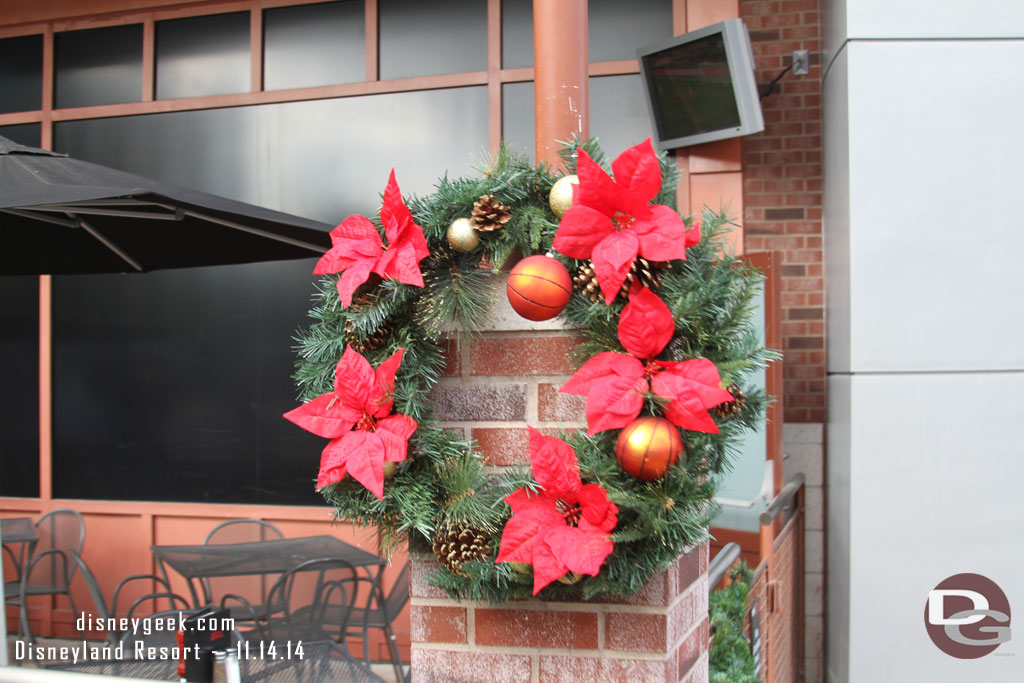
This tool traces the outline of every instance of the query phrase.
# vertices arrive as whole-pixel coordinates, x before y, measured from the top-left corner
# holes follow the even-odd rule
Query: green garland
[[[321,277],[310,314],[314,324],[296,334],[298,399],[305,401],[332,390],[335,366],[350,341],[363,346],[383,329],[391,331],[380,347],[363,353],[374,367],[400,348],[406,350],[395,383],[395,411],[416,419],[420,426],[409,442],[409,456],[386,483],[381,501],[349,476],[321,491],[338,518],[377,528],[381,551],[388,554],[406,537],[415,548],[428,547],[446,530],[469,527],[488,537],[489,559],[463,562],[457,574],[439,565],[431,580],[454,597],[499,602],[531,595],[531,573],[512,563],[495,563],[502,528],[510,513],[502,499],[519,487],[536,487],[528,468],[488,471],[472,443],[441,428],[426,397],[443,373],[445,329],[467,340],[477,333],[496,295],[490,278],[512,255],[548,252],[559,224],[547,201],[552,185],[561,176],[503,148],[478,178],[441,178],[433,195],[404,198],[427,239],[431,254],[419,264],[426,284],[422,289],[388,280],[361,287],[348,310],[342,308],[335,286],[337,276]],[[740,434],[760,424],[769,398],[762,390],[750,390],[739,414],[718,419],[719,435],[684,431],[685,460],[654,482],[642,482],[621,471],[614,454],[615,429],[589,436],[582,432],[562,435],[577,452],[583,481],[601,483],[620,510],[613,536],[615,548],[597,577],[586,576],[573,585],[552,582],[538,597],[549,599],[583,599],[600,594],[626,595],[637,591],[652,574],[669,566],[687,547],[704,542],[714,511],[715,476],[725,471]],[[725,385],[743,383],[777,355],[763,348],[751,319],[762,277],[757,271],[725,252],[724,236],[730,226],[724,215],[704,212],[701,242],[663,270],[655,292],[667,303],[676,321],[676,333],[662,357],[671,360],[705,357],[716,363]],[[586,341],[577,348],[579,363],[605,350],[622,351],[615,329],[624,302],[608,306],[574,294],[562,315],[569,326],[579,328]],[[468,217],[480,196],[488,194],[512,209],[504,229],[481,234],[481,245],[469,253],[458,253],[447,244],[446,229],[455,218]],[[654,202],[674,207],[679,170],[662,156],[663,188]],[[607,170],[608,162],[594,140],[566,145],[561,154],[573,173],[576,147],[582,147]],[[582,263],[557,255],[572,274]],[[647,401],[643,414],[661,414],[654,399]]]
[[[711,683],[759,683],[757,664],[751,652],[751,643],[744,633],[744,622],[746,615],[748,597],[754,573],[744,562],[740,562],[729,571],[730,583],[711,593],[709,600],[710,627],[712,635],[709,665]]]

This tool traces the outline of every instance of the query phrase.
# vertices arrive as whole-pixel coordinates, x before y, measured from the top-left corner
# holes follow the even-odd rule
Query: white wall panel
[[[822,64],[827,65],[838,55],[847,37],[847,0],[819,0],[820,14],[821,19],[820,26],[822,57]]]
[[[828,382],[829,422],[826,438],[827,465],[826,470],[827,500],[826,523],[826,574],[825,578],[826,600],[826,674],[829,681],[844,682],[849,668],[850,578],[850,523],[851,429],[851,377],[847,375],[831,375]]]
[[[859,376],[849,377],[851,402],[849,556],[850,588],[849,681],[894,682],[1020,681],[1022,649],[1019,637],[1000,647],[994,654],[975,660],[959,660],[941,653],[926,636],[923,618],[928,591],[943,579],[961,572],[981,573],[1000,585],[1015,610],[1024,605],[1024,547],[1018,541],[1024,537],[1024,515],[1019,514],[1024,467],[1019,437],[1020,407],[1015,401],[992,401],[991,397],[1024,394],[1024,373],[936,374],[919,375]],[[830,458],[841,457],[842,449],[830,441]],[[841,414],[833,427],[843,430]]]
[[[823,106],[827,115],[823,129],[824,191],[824,256],[826,284],[827,363],[829,372],[848,372],[850,368],[850,257],[851,253],[850,216],[850,144],[848,82],[847,76],[848,56],[844,49],[836,58],[823,85]]]
[[[1024,15],[1019,0],[973,0],[969,2],[957,0],[855,0],[847,4],[847,33],[850,38],[927,38],[960,37],[983,38],[1017,36],[1024,34]]]
[[[1024,137],[1020,129],[1024,95],[1024,41],[852,42],[846,47],[849,97],[850,287],[851,371],[994,370],[1024,368],[1024,345],[1005,342],[1024,336],[1024,317],[1018,314],[1024,291],[1019,255],[1024,251],[1024,217],[1014,202],[1024,186]],[[842,111],[826,111],[825,131],[842,118]],[[829,76],[826,93],[834,87]]]

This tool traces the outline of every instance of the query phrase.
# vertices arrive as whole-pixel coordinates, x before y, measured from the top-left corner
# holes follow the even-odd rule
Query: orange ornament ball
[[[571,277],[565,267],[555,259],[544,255],[533,255],[520,260],[511,271],[506,286],[508,299],[513,309],[521,316],[529,320],[540,321],[552,318],[560,313],[568,304],[572,291]]]
[[[684,444],[678,429],[668,419],[657,417],[642,417],[633,421],[620,432],[616,444],[616,453],[619,464],[630,476],[645,481],[653,481],[664,475],[668,468],[677,463],[684,450]]]

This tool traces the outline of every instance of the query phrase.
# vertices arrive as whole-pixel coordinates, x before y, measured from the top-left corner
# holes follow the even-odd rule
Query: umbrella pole
[[[52,321],[52,275],[39,275],[39,282],[39,496],[42,501],[49,501],[52,497]]]

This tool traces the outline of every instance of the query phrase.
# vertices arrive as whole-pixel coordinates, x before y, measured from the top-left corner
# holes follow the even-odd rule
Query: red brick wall
[[[708,553],[706,544],[681,557],[669,570],[657,574],[640,593],[628,599],[610,599],[576,603],[550,603],[532,599],[498,606],[449,600],[442,592],[430,585],[427,576],[437,567],[433,555],[413,555],[411,623],[413,676],[416,683],[453,681],[486,683],[535,681],[544,682],[660,681],[707,682],[708,597],[707,588]]]
[[[802,616],[803,612],[803,555],[801,550],[802,532],[802,517],[798,516],[792,519],[776,539],[774,544],[770,579],[775,586],[773,611],[767,615],[769,638],[768,646],[771,654],[771,680],[775,683],[797,683],[804,680],[803,641]]]
[[[700,683],[707,681],[707,576],[708,548],[707,544],[680,558],[671,568],[655,576],[639,594],[628,599],[606,599],[577,603],[548,603],[537,600],[520,601],[498,606],[454,601],[429,584],[427,576],[439,566],[432,554],[413,555],[412,595],[410,623],[414,680],[420,681],[680,681]],[[476,441],[487,464],[496,467],[529,463],[527,425],[549,432],[583,426],[583,399],[559,394],[557,390],[575,369],[569,353],[580,340],[575,334],[555,329],[537,330],[523,329],[486,333],[468,345],[448,344],[449,367],[430,397],[437,416],[447,428],[459,430]]]
[[[821,68],[818,0],[740,0],[740,15],[748,27],[755,55],[757,81],[763,88],[790,63],[793,50],[810,50],[810,74],[796,77],[790,70],[776,85],[772,94],[762,100],[765,131],[742,139],[742,149],[745,252],[776,251],[782,254],[781,269],[784,349],[784,417],[787,422],[825,422],[824,284],[822,266],[822,201]]]

